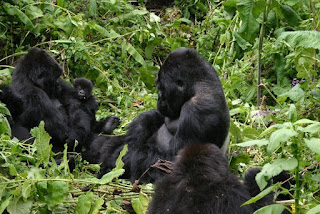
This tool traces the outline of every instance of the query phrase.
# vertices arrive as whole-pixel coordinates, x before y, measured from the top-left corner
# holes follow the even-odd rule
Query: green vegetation
[[[152,1],[146,10],[145,1],[109,0],[77,0],[73,1],[55,0],[7,0],[0,3],[0,83],[10,83],[12,71],[18,58],[34,46],[45,48],[65,68],[64,77],[69,82],[76,77],[86,77],[95,83],[94,93],[100,103],[97,119],[112,115],[118,115],[123,122],[115,134],[124,133],[127,125],[139,114],[156,107],[157,94],[154,85],[155,76],[161,64],[169,52],[179,47],[193,47],[215,67],[221,78],[231,115],[229,159],[231,168],[241,176],[250,167],[261,167],[262,171],[257,178],[260,188],[266,187],[266,180],[284,170],[290,170],[297,185],[292,187],[294,200],[293,206],[287,206],[292,213],[320,213],[320,107],[320,83],[318,79],[320,40],[320,2],[315,0],[238,0],[214,1],[194,0],[188,1],[178,0],[161,8],[152,8]],[[10,129],[4,114],[9,114],[4,105],[0,105],[0,212],[6,210],[10,213],[96,213],[100,211],[108,213],[125,213],[130,205],[136,213],[145,213],[149,201],[152,197],[153,188],[151,184],[136,186],[125,180],[117,179],[122,172],[121,154],[115,169],[100,179],[95,178],[94,173],[100,166],[87,164],[78,157],[75,171],[70,173],[65,152],[61,154],[51,153],[50,136],[44,131],[42,123],[31,131],[36,140],[32,146],[9,137]],[[272,205],[256,213],[269,213],[273,210],[283,209],[283,205]],[[266,194],[271,191],[286,192],[278,183],[261,193]],[[54,158],[58,155],[63,156],[61,165],[57,165]]]

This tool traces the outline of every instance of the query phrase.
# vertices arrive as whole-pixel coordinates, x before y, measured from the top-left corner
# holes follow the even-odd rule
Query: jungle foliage
[[[320,2],[315,0],[189,0],[162,1],[124,0],[9,0],[0,2],[0,83],[7,84],[11,82],[11,74],[19,57],[35,46],[46,49],[64,68],[64,77],[68,82],[77,77],[86,77],[95,83],[94,93],[100,103],[97,119],[116,114],[122,119],[122,124],[115,134],[124,133],[127,125],[139,114],[156,107],[157,94],[154,84],[156,73],[169,52],[179,47],[193,47],[215,67],[221,78],[231,115],[229,159],[232,169],[241,175],[250,167],[259,167],[263,169],[256,179],[261,189],[265,188],[268,179],[284,170],[290,171],[296,184],[290,191],[281,187],[279,183],[263,190],[262,196],[272,191],[292,194],[294,200],[292,204],[277,204],[261,209],[255,213],[277,213],[285,208],[294,213],[304,213],[311,214],[320,212],[320,121],[320,83],[318,79],[320,40]],[[94,173],[99,169],[98,165],[88,164],[78,156],[75,170],[71,174],[67,162],[66,150],[62,155],[51,152],[50,136],[45,132],[43,122],[31,131],[36,143],[30,145],[9,137],[10,127],[5,116],[10,112],[0,103],[0,212],[17,213],[127,213],[131,212],[145,213],[153,192],[151,183],[137,186],[118,178],[123,173],[121,157],[126,153],[125,149],[121,152],[115,169],[100,179],[95,178]],[[58,154],[63,159],[59,166],[54,160]],[[257,200],[259,196],[250,201]]]

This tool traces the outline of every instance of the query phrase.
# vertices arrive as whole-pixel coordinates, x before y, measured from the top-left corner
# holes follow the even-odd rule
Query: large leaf
[[[293,170],[298,165],[298,161],[294,158],[289,158],[291,159],[279,159],[275,160],[272,164],[269,163],[264,165],[261,171],[257,174],[256,179],[258,185],[260,189],[264,189],[266,187],[267,183],[267,182],[270,178],[275,176],[279,174],[284,170]]]
[[[306,214],[316,214],[320,213],[320,205],[318,205],[308,211]]]
[[[314,153],[320,154],[320,139],[316,138],[306,139],[305,137],[304,140],[311,151],[316,152]]]
[[[79,214],[89,214],[91,208],[91,204],[93,203],[94,198],[94,194],[91,192],[87,192],[89,193],[79,196],[77,205],[76,209],[76,213]]]
[[[285,211],[285,206],[280,204],[274,204],[270,205],[263,207],[253,213],[256,214],[269,214],[273,213],[275,214],[279,213],[279,214],[283,212],[284,209]]]
[[[258,21],[256,20],[259,15],[264,11],[265,7],[265,1],[261,0],[256,1],[252,0],[243,0],[238,3],[237,6],[242,23],[238,33],[242,36],[241,37],[248,41],[248,42],[253,43],[257,37],[259,30],[260,25]]]
[[[238,146],[242,147],[246,147],[256,145],[260,146],[267,145],[269,141],[265,139],[260,139],[262,140],[251,140],[243,143],[235,144]]]
[[[311,48],[320,50],[320,32],[316,31],[294,31],[290,32],[285,32],[281,33],[281,34],[277,40],[277,42],[285,41],[293,47],[295,48],[296,47]]]
[[[47,205],[50,207],[54,207],[64,201],[65,201],[65,197],[68,195],[69,191],[68,185],[66,182],[60,181],[48,181],[47,184],[46,200]]]
[[[45,131],[44,127],[44,123],[45,122],[41,121],[38,127],[33,128],[30,132],[33,137],[35,137],[35,139],[34,144],[37,150],[38,163],[40,164],[44,164],[44,166],[47,166],[49,162],[50,154],[52,145],[49,145],[50,140],[51,138],[49,134]]]
[[[143,58],[139,53],[131,44],[126,42],[126,40],[123,40],[122,44],[121,45],[123,50],[125,50],[139,63],[143,66],[145,66],[145,62]]]
[[[28,30],[33,30],[34,28],[34,26],[32,22],[26,14],[25,14],[15,6],[12,5],[8,3],[4,3],[3,6],[6,11],[9,15],[16,16],[17,16],[22,23],[24,23]]]
[[[271,134],[269,141],[269,143],[267,149],[268,153],[271,153],[280,146],[281,143],[286,142],[292,137],[297,136],[298,134],[297,132],[291,129],[283,128],[278,130],[277,130]]]

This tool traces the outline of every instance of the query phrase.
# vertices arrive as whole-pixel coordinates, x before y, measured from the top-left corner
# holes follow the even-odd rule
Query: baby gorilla
[[[98,104],[95,99],[92,95],[93,83],[89,80],[85,78],[76,78],[73,83],[74,88],[70,87],[67,83],[60,79],[59,82],[59,87],[61,87],[57,89],[61,95],[61,101],[68,111],[69,119],[71,130],[69,136],[67,140],[68,146],[71,150],[73,147],[76,139],[80,144],[79,149],[83,146],[87,147],[88,143],[86,142],[91,142],[94,133],[98,133],[111,134],[114,129],[120,124],[120,120],[117,116],[112,116],[108,117],[101,121],[96,121],[95,115],[98,108]],[[63,96],[61,92],[65,92]]]
[[[241,183],[236,175],[231,174],[227,160],[219,148],[213,144],[192,144],[187,146],[178,153],[172,172],[164,177],[156,183],[155,195],[149,207],[149,214],[180,213],[188,214],[201,213],[230,214],[252,214],[256,210],[254,206],[250,205],[240,206],[245,202],[251,198],[246,186]]]
[[[87,112],[93,119],[94,117],[94,124],[93,128],[94,132],[98,133],[111,134],[114,129],[120,125],[120,118],[116,116],[111,116],[104,119],[100,121],[96,121],[95,118],[95,114],[98,109],[98,104],[95,99],[92,95],[93,83],[89,80],[85,78],[78,78],[74,80],[74,84],[73,85],[77,96],[79,101],[81,101],[81,106],[80,108]]]

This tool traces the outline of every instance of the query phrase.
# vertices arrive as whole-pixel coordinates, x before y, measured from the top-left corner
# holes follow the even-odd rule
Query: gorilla
[[[128,144],[128,151],[123,160],[125,164],[124,168],[125,170],[124,178],[129,178],[132,182],[139,178],[143,182],[153,182],[161,176],[163,172],[149,167],[159,159],[173,160],[179,150],[190,144],[198,143],[196,144],[210,143],[215,144],[220,147],[224,145],[229,129],[230,119],[228,108],[220,81],[218,75],[210,64],[200,57],[198,53],[192,49],[183,48],[172,51],[164,62],[159,71],[156,84],[159,91],[158,98],[157,109],[143,113],[136,118],[128,127],[127,132],[124,136],[108,137],[97,137],[90,146],[89,150],[94,151],[99,149],[99,154],[96,154],[98,163],[102,163],[100,176],[109,171],[113,168],[116,159],[124,144]],[[145,175],[140,178],[143,173]]]
[[[22,126],[30,130],[32,128],[39,125],[40,121],[44,120],[46,130],[52,138],[51,141],[55,150],[63,149],[63,145],[67,139],[68,127],[68,118],[65,111],[57,107],[59,102],[55,96],[55,91],[57,82],[63,70],[57,62],[45,51],[38,48],[33,48],[23,57],[19,61],[12,75],[12,87],[22,96],[23,104],[23,111],[21,114],[19,119]]]
[[[59,100],[63,107],[63,108],[67,110],[67,114],[69,118],[69,124],[70,130],[68,138],[66,141],[70,150],[73,150],[75,141],[76,139],[79,143],[79,145],[76,150],[76,151],[80,152],[83,145],[86,147],[92,140],[94,134],[102,133],[107,134],[111,134],[114,129],[120,124],[120,120],[117,116],[112,116],[108,117],[101,121],[96,121],[95,115],[98,108],[98,103],[92,95],[93,83],[89,80],[85,78],[76,78],[74,82],[72,87],[62,79],[59,79],[56,89],[56,93]]]
[[[5,104],[8,109],[9,110],[11,115],[6,116],[10,125],[11,129],[11,133],[12,137],[15,137],[20,140],[24,140],[30,138],[31,138],[31,136],[28,129],[22,126],[20,122],[19,121],[20,115],[22,114],[23,110],[23,102],[21,97],[11,86],[5,85],[0,85],[0,101]],[[27,142],[31,143],[31,139]]]
[[[252,205],[240,206],[245,202],[251,198],[246,186],[242,184],[237,176],[231,173],[226,157],[216,145],[212,144],[198,144],[194,143],[187,146],[183,149],[179,151],[171,173],[158,180],[156,186],[154,197],[148,208],[150,214],[179,213],[196,213],[237,214],[251,214],[255,211]]]

